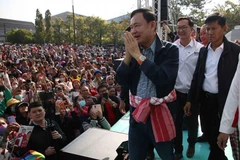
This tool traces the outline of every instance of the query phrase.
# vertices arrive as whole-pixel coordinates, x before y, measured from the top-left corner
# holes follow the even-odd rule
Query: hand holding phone
[[[108,94],[109,93],[103,93],[103,99],[104,97],[107,101],[109,97]]]
[[[10,124],[14,122],[16,122],[16,120],[14,116],[9,116],[7,117],[9,124]]]
[[[92,109],[93,111],[97,116],[98,117],[101,119],[102,119],[102,111],[101,104],[96,104],[92,106]]]

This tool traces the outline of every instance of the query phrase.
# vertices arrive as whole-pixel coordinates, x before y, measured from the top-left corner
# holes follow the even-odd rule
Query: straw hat
[[[7,108],[8,107],[15,104],[19,103],[20,101],[14,98],[12,98],[8,100],[6,106],[7,104]]]

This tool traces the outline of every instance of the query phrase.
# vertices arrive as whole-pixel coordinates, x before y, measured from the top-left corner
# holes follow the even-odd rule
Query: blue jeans
[[[152,127],[150,117],[148,119],[146,123],[138,123],[134,120],[132,116],[130,116],[130,120],[129,137],[129,154],[130,160],[145,160],[147,156],[148,148],[149,144],[153,144],[158,154],[162,160],[174,160],[175,158],[173,151],[173,141],[161,142],[156,143],[152,129]],[[132,111],[130,111],[130,114],[132,114]]]

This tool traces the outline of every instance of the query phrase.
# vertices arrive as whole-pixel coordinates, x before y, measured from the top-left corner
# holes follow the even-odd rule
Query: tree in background
[[[35,35],[36,43],[41,44],[45,42],[45,28],[42,15],[37,8],[36,12],[35,27],[36,31]]]
[[[179,17],[190,17],[193,21],[193,22],[199,26],[200,26],[204,23],[207,12],[204,8],[205,8],[205,5],[210,3],[212,1],[210,0],[183,0],[185,1],[179,0],[170,0],[169,3],[169,10],[171,15],[170,16],[173,24],[176,24]]]
[[[75,16],[75,26],[76,40],[77,44],[103,45],[107,44],[111,44],[115,46],[118,45],[122,45],[123,41],[121,35],[129,25],[130,18],[124,19],[120,22],[114,21],[108,22],[98,17],[93,17]],[[35,36],[35,42],[39,44],[47,43],[51,43],[53,42],[58,44],[67,43],[73,43],[73,14],[68,14],[65,22],[62,18],[56,18],[53,22],[51,17],[51,13],[48,9],[45,13],[45,25],[42,15],[38,9],[36,11],[35,27],[36,29]],[[18,43],[22,43],[23,38],[14,38],[14,42],[11,37],[16,31],[14,30],[9,36],[9,41]],[[31,39],[34,40],[34,38]],[[26,32],[21,32],[24,33]]]
[[[233,27],[240,24],[240,7],[239,5],[234,3],[230,1],[226,1],[224,5],[217,5],[213,10],[214,12],[218,12],[223,14],[226,17],[227,21],[228,29],[229,31],[231,30],[235,28]]]
[[[76,24],[75,22],[76,36],[76,43],[81,44],[87,43],[86,42],[86,37],[85,39],[86,33],[86,29],[87,27],[85,23],[86,17],[80,16],[75,16],[75,20]]]
[[[205,5],[210,3],[212,1],[210,0],[183,0],[185,1],[180,1],[180,4],[189,10],[190,10],[190,13],[188,14],[187,15],[192,18],[193,22],[199,26],[200,26],[204,23],[206,15],[206,11],[204,9]]]
[[[178,18],[183,16],[183,14],[181,10],[181,6],[180,2],[182,1],[179,0],[170,0],[169,3],[169,12],[168,12],[170,17],[171,17],[172,22],[170,22],[174,24],[173,25],[177,23]]]
[[[122,35],[120,34],[124,32],[120,30],[120,26],[118,22],[116,21],[111,21],[108,25],[108,32],[107,36],[109,37],[108,42],[109,43],[113,44],[115,48],[118,43],[118,37]]]
[[[13,43],[20,43],[25,44],[30,43],[34,43],[34,36],[32,32],[25,29],[12,29],[11,31],[7,33],[7,41]]]
[[[62,18],[55,18],[55,20],[53,24],[53,32],[54,42],[58,44],[62,43],[64,40],[64,36],[62,36],[66,33],[64,33],[65,29],[64,20],[63,22]]]
[[[107,32],[106,21],[98,17],[95,19],[94,25],[99,27],[95,27],[96,38],[94,42],[94,43],[99,45],[101,46],[103,42],[103,38],[106,32]]]
[[[52,19],[51,14],[49,10],[48,9],[45,13],[45,21],[46,33],[45,37],[46,37],[45,41],[46,43],[50,43],[53,42],[53,34]]]
[[[73,16],[72,14],[68,14],[65,23],[64,21],[65,29],[65,33],[63,35],[66,43],[73,43],[74,39],[74,35],[73,20]]]
[[[97,26],[95,26],[95,22],[93,21],[95,21],[95,17],[91,16],[90,17],[86,17],[85,21],[86,27],[86,41],[87,43],[92,44],[94,43],[94,39],[96,38],[96,30]]]

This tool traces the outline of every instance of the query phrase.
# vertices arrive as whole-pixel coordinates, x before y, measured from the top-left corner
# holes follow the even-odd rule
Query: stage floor
[[[201,143],[196,143],[195,149],[195,153],[194,157],[191,158],[187,158],[186,155],[186,151],[188,146],[187,139],[187,131],[183,131],[183,142],[184,147],[183,156],[182,160],[207,160],[209,153],[209,146],[207,142]],[[128,112],[113,126],[112,126],[111,130],[114,131],[124,133],[128,133],[129,121],[129,112]],[[228,160],[233,160],[231,146],[229,141],[225,150],[225,153],[228,158]],[[155,150],[155,160],[160,160],[159,156],[157,154]],[[199,133],[197,134],[202,135],[201,130],[199,127]]]

